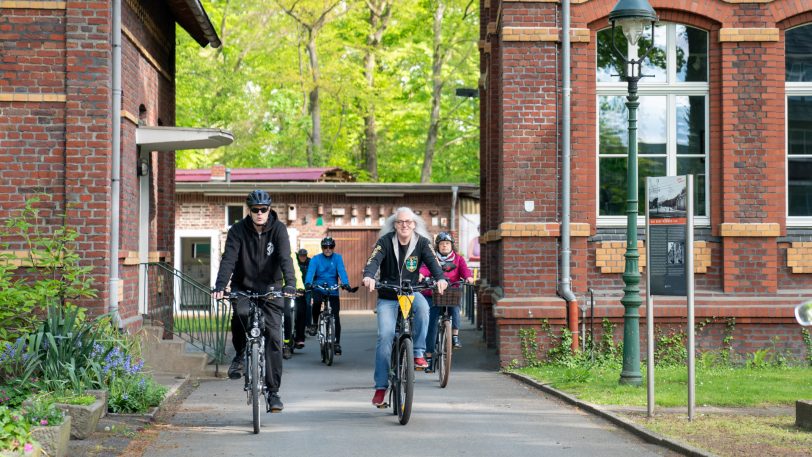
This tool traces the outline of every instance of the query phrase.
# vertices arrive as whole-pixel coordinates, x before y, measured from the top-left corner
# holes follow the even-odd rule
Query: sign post
[[[646,256],[647,260],[646,273],[647,284],[646,291],[648,351],[648,396],[648,415],[652,417],[654,406],[654,316],[653,307],[655,295],[687,297],[688,371],[688,412],[689,420],[693,420],[695,400],[694,345],[694,288],[693,265],[693,175],[683,176],[653,177],[647,178],[646,198]]]

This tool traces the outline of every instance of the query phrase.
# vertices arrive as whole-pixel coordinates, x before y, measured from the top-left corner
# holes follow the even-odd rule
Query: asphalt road
[[[466,327],[462,332],[463,349],[455,351],[450,382],[447,388],[440,389],[436,375],[417,372],[413,410],[410,422],[405,426],[400,425],[390,409],[377,409],[370,404],[373,391],[372,373],[375,344],[374,314],[342,314],[344,354],[330,367],[321,363],[315,338],[308,338],[306,347],[285,363],[281,395],[286,407],[283,413],[264,415],[260,435],[252,434],[251,413],[240,381],[206,380],[186,399],[168,426],[162,427],[158,437],[143,455],[148,457],[237,456],[520,456],[615,456],[624,457],[677,455],[670,451],[647,443],[603,420],[563,403],[498,372],[498,363],[493,351],[485,348],[477,331]]]

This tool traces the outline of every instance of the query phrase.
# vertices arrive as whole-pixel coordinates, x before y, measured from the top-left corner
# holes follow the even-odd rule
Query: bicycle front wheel
[[[333,364],[335,352],[335,325],[334,320],[330,315],[326,319],[325,330],[326,328],[325,345],[325,355],[326,363],[329,367]]]
[[[438,357],[436,360],[437,365],[435,369],[437,371],[441,388],[446,388],[449,379],[451,368],[452,349],[451,322],[445,319],[441,324],[438,334],[438,342],[437,346],[438,350]]]
[[[404,338],[400,345],[400,349],[398,359],[395,404],[400,424],[405,425],[409,422],[412,407],[414,380],[414,369],[413,344],[411,338]]]
[[[260,398],[262,394],[262,386],[265,381],[261,378],[260,363],[259,357],[260,355],[260,351],[259,344],[253,344],[251,348],[250,368],[251,376],[251,381],[250,385],[252,400],[253,426],[253,433],[258,435],[260,428]]]

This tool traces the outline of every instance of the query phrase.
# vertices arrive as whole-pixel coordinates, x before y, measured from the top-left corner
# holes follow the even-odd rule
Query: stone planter
[[[71,430],[70,435],[71,439],[84,439],[94,432],[99,421],[106,412],[107,404],[106,391],[104,396],[97,395],[94,393],[99,391],[87,392],[96,396],[96,401],[89,405],[76,405],[61,403],[56,403],[57,407],[62,410],[71,417]]]
[[[71,417],[66,415],[62,424],[55,426],[36,426],[32,427],[31,432],[32,438],[38,442],[42,447],[43,451],[50,457],[66,457],[71,433]]]

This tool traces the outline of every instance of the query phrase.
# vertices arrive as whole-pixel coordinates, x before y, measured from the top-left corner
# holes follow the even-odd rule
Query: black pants
[[[336,335],[335,336],[335,340],[336,344],[340,344],[341,330],[341,326],[339,314],[340,310],[340,303],[339,296],[335,295],[328,295],[328,297],[334,318]],[[314,324],[318,324],[318,318],[321,312],[322,302],[324,295],[314,290],[313,295],[313,304],[312,308],[313,312],[313,320]]]
[[[265,346],[265,381],[270,392],[278,392],[281,385],[282,371],[282,317],[283,299],[279,298],[272,301],[262,301],[260,305],[263,313],[265,323],[263,333],[266,341]],[[246,329],[249,325],[249,318],[250,304],[248,298],[240,298],[234,305],[234,311],[231,324],[232,336],[232,343],[238,355],[243,354],[246,346]]]
[[[295,309],[296,318],[294,336],[294,341],[301,342],[305,341],[305,328],[308,323],[307,321],[310,314],[308,314],[310,293],[308,291],[305,295],[296,297],[296,311]]]
[[[292,305],[289,300],[284,300],[283,310],[284,316],[284,341],[287,342],[291,340],[292,336],[293,319],[292,316]]]

